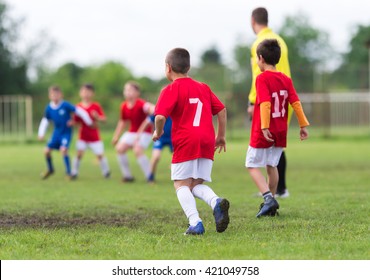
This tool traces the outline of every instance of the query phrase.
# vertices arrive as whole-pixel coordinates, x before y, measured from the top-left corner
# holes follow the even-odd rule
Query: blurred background
[[[301,1],[241,1],[233,0],[217,4],[212,1],[136,1],[90,1],[0,0],[0,141],[14,140],[27,141],[35,139],[37,128],[48,100],[47,87],[56,84],[62,88],[66,100],[76,104],[79,100],[78,92],[82,83],[94,83],[96,90],[95,99],[101,103],[108,117],[104,130],[112,131],[116,124],[122,99],[122,87],[127,80],[137,80],[141,85],[143,98],[155,103],[162,87],[168,83],[164,76],[164,57],[169,50],[175,47],[185,47],[190,51],[192,58],[191,76],[210,85],[213,90],[227,106],[229,138],[248,137],[250,122],[247,115],[248,97],[251,84],[250,47],[255,38],[250,25],[251,11],[260,5],[269,10],[270,27],[284,38],[288,46],[292,77],[314,131],[319,137],[335,137],[339,135],[366,137],[370,136],[370,18],[368,14],[370,4],[359,1],[343,1],[339,4]]]

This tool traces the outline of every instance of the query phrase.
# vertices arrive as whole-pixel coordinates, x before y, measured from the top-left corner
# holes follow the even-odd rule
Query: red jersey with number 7
[[[184,77],[175,80],[169,85],[162,90],[157,102],[155,110],[155,115],[161,115],[172,118],[172,139],[174,150],[172,163],[178,163],[192,160],[200,158],[214,159],[215,140],[215,134],[213,124],[213,116],[219,113],[225,106],[211,90],[206,84],[199,82],[188,77]]]
[[[256,83],[256,87],[257,93],[252,122],[250,142],[250,146],[256,148],[267,148],[273,145],[277,147],[286,147],[287,143],[288,121],[288,103],[291,104],[300,100],[293,85],[291,78],[280,72],[267,70],[257,76]],[[270,124],[269,131],[271,132],[274,142],[272,143],[267,141],[264,137],[261,128],[260,104],[264,102],[271,102],[271,107]]]

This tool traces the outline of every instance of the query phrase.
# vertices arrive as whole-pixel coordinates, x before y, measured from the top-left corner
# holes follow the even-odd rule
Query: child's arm
[[[136,141],[139,141],[141,135],[145,130],[151,123],[150,117],[147,117],[141,124],[139,128],[138,129],[136,139]]]
[[[164,126],[166,121],[166,117],[162,115],[156,115],[155,120],[155,129],[152,138],[153,141],[156,141],[163,135],[164,131]]]
[[[147,117],[141,124],[139,128],[138,129],[137,133],[140,134],[145,131],[145,130],[151,123],[150,117]]]
[[[223,108],[217,115],[218,121],[218,125],[217,134],[215,142],[215,152],[218,148],[219,149],[219,153],[223,150],[225,153],[226,151],[226,131],[227,115],[226,108]]]
[[[79,107],[76,107],[75,114],[76,112],[76,115],[80,117],[88,126],[92,126],[93,125],[93,121],[90,117],[88,113],[83,109]]]
[[[297,101],[291,104],[291,105],[297,117],[300,127],[300,139],[303,140],[307,139],[308,137],[308,130],[305,128],[310,125],[305,115],[300,101]]]
[[[260,110],[261,128],[262,132],[265,138],[268,142],[274,142],[273,138],[272,140],[272,135],[269,130],[270,125],[271,109],[271,102],[267,101],[266,102],[262,102],[260,105]]]
[[[38,138],[41,142],[43,140],[49,123],[48,119],[45,117],[43,117],[40,123],[38,130]]]
[[[119,119],[119,120],[116,127],[112,140],[112,144],[115,145],[116,145],[118,141],[120,136],[124,130],[126,125],[126,123],[123,119]]]

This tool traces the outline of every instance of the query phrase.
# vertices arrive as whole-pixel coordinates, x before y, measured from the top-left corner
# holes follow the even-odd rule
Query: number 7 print
[[[193,126],[196,127],[198,127],[200,123],[200,120],[202,111],[203,103],[198,99],[200,98],[189,98],[190,105],[191,104],[197,104],[197,107],[193,122]]]

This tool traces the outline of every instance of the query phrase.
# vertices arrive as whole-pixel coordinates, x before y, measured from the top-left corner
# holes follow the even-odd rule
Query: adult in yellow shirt
[[[291,77],[288,55],[288,49],[286,44],[282,38],[268,27],[268,11],[262,7],[252,10],[251,25],[253,30],[257,37],[252,45],[251,50],[252,83],[249,95],[249,99],[248,114],[252,117],[254,108],[254,104],[256,100],[256,78],[261,72],[257,63],[257,52],[256,54],[257,47],[264,39],[276,39],[280,45],[281,51],[281,56],[279,62],[276,66],[276,70],[283,73],[289,77]],[[279,180],[276,195],[278,197],[288,197],[289,193],[287,189],[285,176],[286,170],[286,161],[285,152],[283,152],[278,165]],[[288,122],[290,121],[292,113],[292,108],[289,106],[288,118]]]

